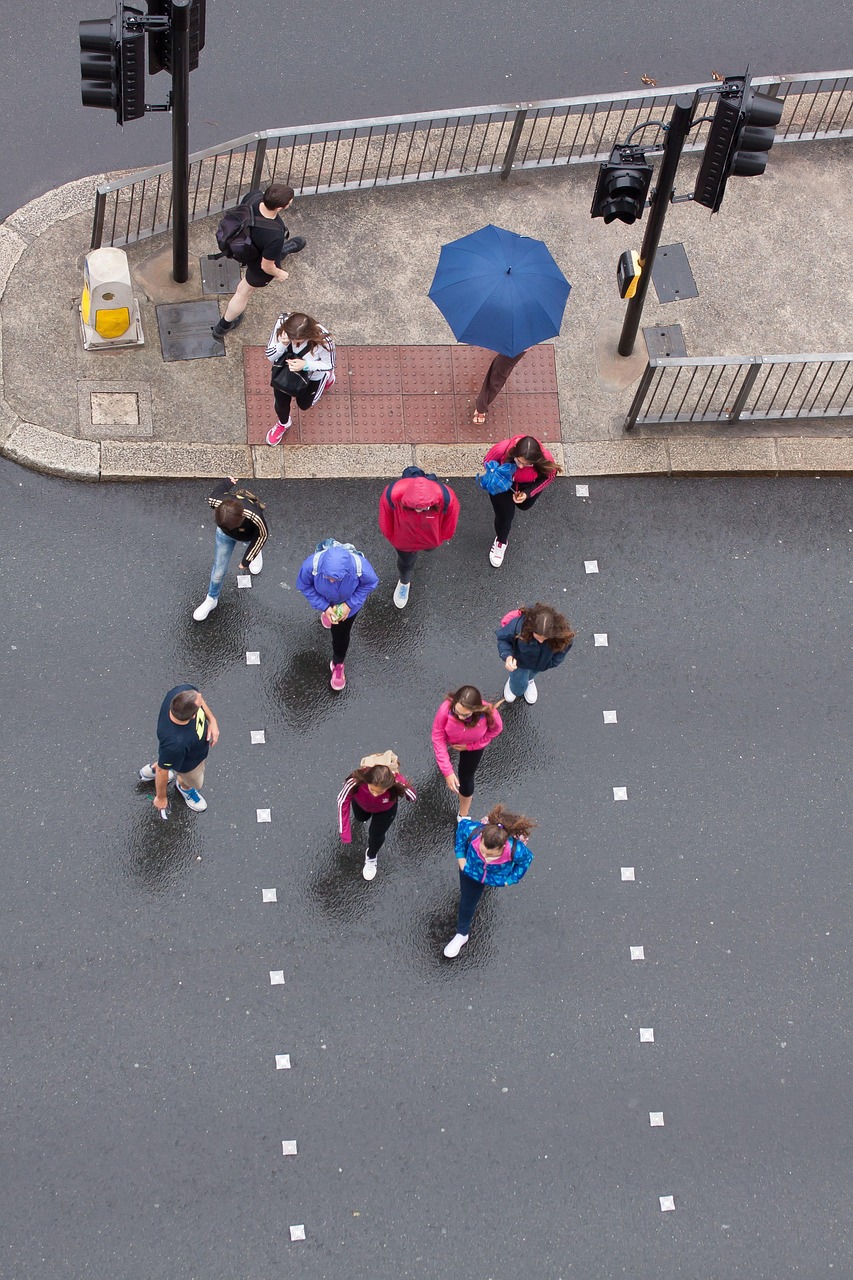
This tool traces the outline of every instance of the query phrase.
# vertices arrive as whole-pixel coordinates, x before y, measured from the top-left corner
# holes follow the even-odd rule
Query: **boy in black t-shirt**
[[[198,789],[203,785],[206,759],[211,746],[216,744],[219,736],[218,722],[198,690],[192,685],[180,685],[167,692],[160,709],[157,726],[158,752],[156,761],[141,768],[138,774],[143,781],[155,781],[157,789],[152,804],[162,812],[168,809],[167,786],[175,777],[177,788],[190,809],[203,812],[208,804]]]
[[[224,315],[212,329],[214,336],[220,339],[241,322],[247,305],[253,292],[268,285],[274,279],[285,281],[289,274],[281,268],[282,256],[301,251],[307,242],[301,237],[291,237],[279,214],[291,206],[295,194],[293,188],[285,184],[273,183],[262,192],[250,193],[243,202],[255,211],[255,221],[249,233],[258,257],[246,265],[246,273],[227,305]]]

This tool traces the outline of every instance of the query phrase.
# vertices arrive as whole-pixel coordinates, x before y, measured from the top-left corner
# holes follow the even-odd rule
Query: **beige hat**
[[[389,750],[382,753],[376,753],[363,757],[360,762],[360,768],[368,768],[380,765],[386,766],[395,774],[399,772],[400,768],[399,760],[393,751]]]

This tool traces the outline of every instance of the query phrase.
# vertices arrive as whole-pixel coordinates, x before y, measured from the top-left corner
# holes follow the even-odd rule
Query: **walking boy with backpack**
[[[211,257],[229,257],[246,267],[246,273],[227,305],[224,315],[212,329],[214,336],[221,339],[242,321],[245,310],[254,291],[265,287],[273,280],[285,281],[289,274],[281,268],[282,257],[302,250],[307,242],[301,237],[291,237],[279,214],[291,206],[295,194],[293,188],[285,184],[273,183],[263,191],[250,192],[238,206],[224,213],[216,233],[221,252]]]
[[[458,498],[448,486],[438,481],[434,474],[426,473],[418,467],[407,467],[400,478],[387,486],[381,495],[379,509],[379,529],[397,552],[398,581],[393,596],[394,604],[401,610],[408,602],[412,573],[420,551],[433,549],[450,540],[455,533],[460,509]]]

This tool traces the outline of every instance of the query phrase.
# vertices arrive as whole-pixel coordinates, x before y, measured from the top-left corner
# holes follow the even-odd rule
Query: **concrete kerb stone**
[[[564,446],[565,468],[568,474],[585,476],[600,475],[618,475],[668,473],[671,467],[667,440],[643,438],[615,441],[572,442]]]
[[[197,444],[171,444],[160,442],[135,442],[104,440],[101,446],[101,478],[116,480],[171,478],[217,478],[227,475],[248,476],[253,474],[252,455],[248,446]]]
[[[3,444],[2,451],[4,455],[21,464],[46,473],[83,480],[98,480],[100,475],[101,443],[69,437],[34,424],[18,422]]]
[[[377,444],[372,445],[296,445],[286,448],[282,453],[284,478],[312,479],[317,478],[370,478],[399,476],[404,468],[414,464],[414,446],[407,444]]]
[[[759,471],[774,472],[778,470],[776,438],[732,438],[724,440],[671,438],[669,443],[670,472],[712,472],[731,471],[744,472]]]
[[[839,472],[847,472],[853,469],[853,442],[848,438],[834,438],[817,437],[797,438],[781,437],[776,439],[776,452],[779,471],[814,471],[818,473]]]

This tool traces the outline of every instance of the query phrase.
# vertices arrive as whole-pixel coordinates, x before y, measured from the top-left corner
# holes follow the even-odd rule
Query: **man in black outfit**
[[[221,338],[240,323],[253,291],[266,287],[273,279],[285,281],[289,274],[280,267],[282,257],[302,250],[307,242],[301,237],[291,237],[279,214],[291,206],[295,192],[289,185],[273,183],[262,192],[251,192],[242,203],[255,210],[255,221],[249,234],[258,257],[246,264],[245,275],[227,305],[224,315],[212,330],[215,337]]]

